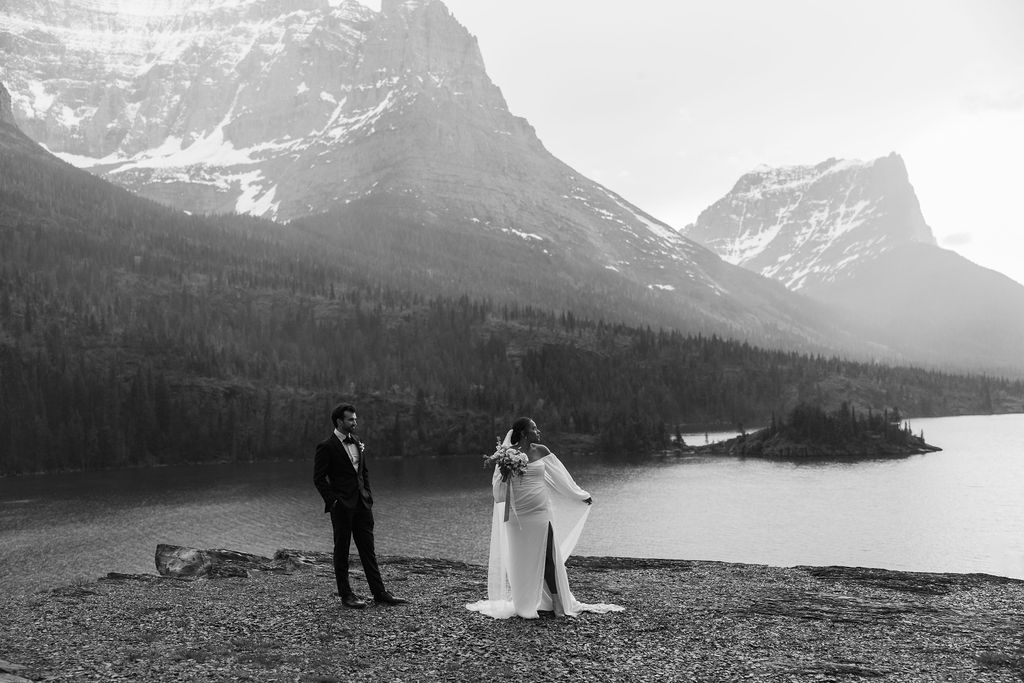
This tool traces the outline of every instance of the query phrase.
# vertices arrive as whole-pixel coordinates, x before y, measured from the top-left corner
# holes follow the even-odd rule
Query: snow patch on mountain
[[[242,193],[236,203],[235,212],[241,214],[248,214],[256,216],[272,216],[276,214],[279,202],[275,203],[274,198],[277,189],[274,185],[264,192],[263,183],[257,182],[264,178],[261,171],[253,171],[246,174],[242,174],[239,178],[242,189]]]
[[[501,232],[513,235],[528,241],[543,241],[544,239],[542,236],[534,233],[529,233],[511,228],[501,228]]]
[[[724,245],[719,255],[723,260],[734,265],[739,265],[761,254],[773,241],[778,235],[782,227],[780,223],[775,224],[757,232],[740,232],[734,240]],[[781,262],[786,257],[780,257]]]
[[[663,225],[655,222],[638,212],[605,187],[600,188],[613,202],[633,216],[636,220],[658,238],[675,244],[680,242],[678,233],[675,232]]]

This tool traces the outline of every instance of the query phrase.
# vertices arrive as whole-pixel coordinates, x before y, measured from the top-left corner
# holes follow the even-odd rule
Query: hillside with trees
[[[913,415],[1020,411],[1024,400],[1024,382],[853,362],[816,355],[764,350],[733,340],[582,319],[568,311],[551,311],[466,297],[429,296],[381,277],[354,276],[313,241],[283,232],[280,225],[249,219],[192,217],[139,198],[38,152],[0,143],[0,463],[0,474],[213,461],[311,457],[313,444],[329,431],[328,409],[343,398],[358,404],[366,442],[384,456],[484,452],[515,415],[532,414],[554,443],[641,455],[663,445],[680,425],[758,425],[804,401],[833,406],[844,400],[864,409],[896,406]]]

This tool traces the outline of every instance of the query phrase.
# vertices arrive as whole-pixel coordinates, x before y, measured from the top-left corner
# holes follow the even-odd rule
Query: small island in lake
[[[942,449],[925,442],[923,433],[915,436],[896,408],[891,411],[859,413],[844,402],[837,410],[829,413],[818,407],[805,404],[798,405],[785,420],[772,417],[771,424],[763,429],[727,440],[683,450],[691,453],[789,459],[816,458],[859,458],[896,457],[938,451]]]

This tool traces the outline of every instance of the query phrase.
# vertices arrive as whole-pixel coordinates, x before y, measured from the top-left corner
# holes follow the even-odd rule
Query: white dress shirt
[[[335,429],[334,433],[341,443],[349,457],[354,468],[358,471],[359,459],[359,453],[357,445],[353,443],[345,443],[346,435],[337,429]]]

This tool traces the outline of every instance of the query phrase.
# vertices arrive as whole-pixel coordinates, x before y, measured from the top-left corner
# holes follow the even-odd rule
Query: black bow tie
[[[346,436],[342,441],[343,444],[356,444],[356,440],[350,436]]]

